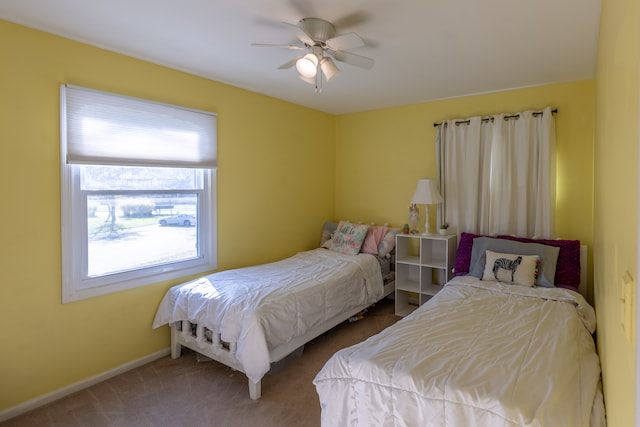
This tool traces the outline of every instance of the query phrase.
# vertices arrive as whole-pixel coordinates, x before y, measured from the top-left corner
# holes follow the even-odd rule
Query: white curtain
[[[441,222],[448,222],[458,233],[464,231],[483,234],[515,234],[519,236],[553,238],[555,228],[555,122],[550,108],[540,112],[529,111],[513,114],[501,114],[488,118],[474,117],[462,120],[450,120],[443,122],[438,131],[436,142],[440,183],[444,201],[441,207]]]

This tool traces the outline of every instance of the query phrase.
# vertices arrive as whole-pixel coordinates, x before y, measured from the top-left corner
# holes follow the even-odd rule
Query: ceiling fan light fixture
[[[306,77],[300,74],[299,77],[302,80],[306,83],[313,85],[316,85],[317,81],[316,82],[316,77]]]
[[[308,53],[296,61],[296,68],[299,73],[301,78],[304,77],[309,78],[313,78],[317,75],[318,57],[312,53]]]
[[[323,73],[328,82],[341,71],[330,58],[325,57],[320,60],[320,66]]]
[[[302,18],[297,25],[284,22],[282,23],[294,31],[298,40],[303,43],[304,47],[296,44],[280,45],[253,43],[257,46],[275,46],[295,50],[309,50],[305,55],[294,58],[279,66],[278,69],[289,69],[295,65],[300,79],[309,84],[314,85],[316,92],[321,92],[324,81],[328,82],[341,72],[334,61],[347,63],[365,69],[371,69],[374,63],[373,59],[349,52],[346,50],[364,46],[364,41],[355,33],[336,34],[335,26],[327,21],[317,18]]]

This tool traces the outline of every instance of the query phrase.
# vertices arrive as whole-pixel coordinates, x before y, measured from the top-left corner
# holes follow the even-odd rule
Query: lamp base
[[[424,235],[429,236],[433,234],[430,229],[429,222],[429,204],[426,204],[425,207],[425,232],[421,235]]]

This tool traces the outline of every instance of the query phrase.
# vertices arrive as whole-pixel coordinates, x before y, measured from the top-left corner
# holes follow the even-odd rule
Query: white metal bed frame
[[[174,360],[179,357],[183,346],[223,364],[233,369],[244,373],[243,369],[236,357],[236,342],[227,343],[221,340],[219,333],[215,333],[204,327],[185,320],[171,324],[171,356]],[[306,333],[276,347],[270,350],[270,363],[278,362],[310,341],[370,306],[372,304],[365,304],[326,321]],[[255,400],[261,398],[261,381],[255,382],[248,379],[250,399]],[[392,293],[395,288],[395,282],[384,285],[383,298]]]

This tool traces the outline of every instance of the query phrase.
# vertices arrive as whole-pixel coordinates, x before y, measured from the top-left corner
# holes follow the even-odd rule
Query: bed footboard
[[[202,326],[186,321],[171,323],[171,357],[174,359],[180,357],[182,345],[183,346],[208,357],[233,369],[244,373],[242,368],[236,357],[236,342],[226,342],[220,339],[220,334],[210,330]],[[249,393],[251,400],[258,400],[261,396],[261,381],[255,383],[248,379]]]
[[[233,342],[226,342],[221,339],[219,334],[199,325],[186,321],[178,321],[170,325],[171,331],[171,357],[175,359],[180,357],[182,345],[231,368],[246,374],[242,366],[236,357],[237,344]],[[270,350],[269,358],[272,363],[278,362],[313,339],[370,306],[364,303],[363,305],[342,313],[334,318],[328,320],[309,330],[304,334],[297,337]],[[251,400],[258,400],[261,396],[261,380],[255,383],[248,379],[249,393]],[[383,297],[393,292],[395,288],[395,282],[385,285]]]

